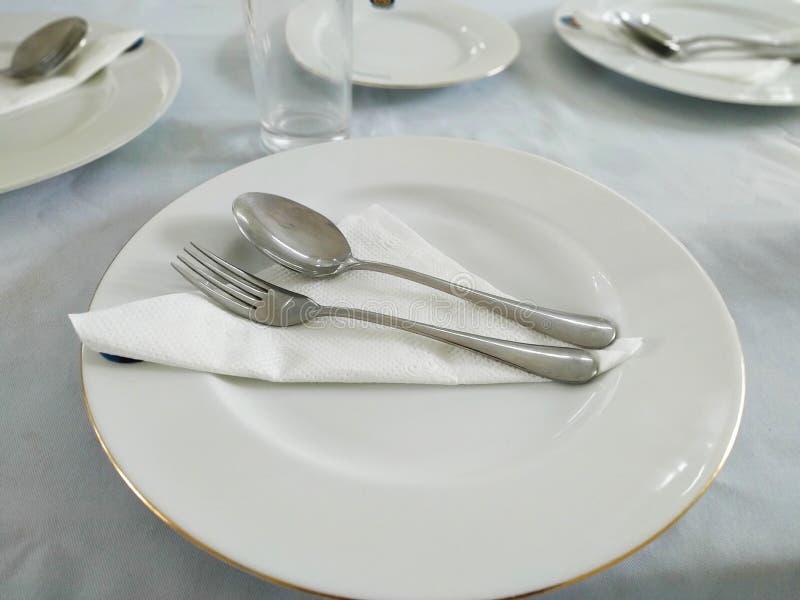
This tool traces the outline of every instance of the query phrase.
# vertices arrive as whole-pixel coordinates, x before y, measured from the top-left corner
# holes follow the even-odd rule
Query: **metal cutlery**
[[[84,19],[77,17],[68,17],[48,23],[28,36],[18,44],[12,56],[11,64],[8,68],[0,70],[0,74],[17,79],[35,79],[45,77],[54,73],[69,62],[86,44],[86,38],[89,28],[88,24]]]
[[[232,205],[236,223],[244,237],[269,257],[284,266],[306,276],[318,278],[333,276],[352,270],[371,270],[403,278],[456,296],[497,312],[526,326],[555,338],[586,348],[604,348],[616,338],[616,329],[613,323],[603,318],[549,309],[487,293],[409,269],[384,263],[361,260],[354,257],[347,239],[334,223],[313,209],[282,196],[258,192],[250,192],[238,196]]]
[[[702,53],[723,50],[740,50],[748,55],[763,58],[783,58],[795,60],[800,59],[800,41],[793,43],[763,40],[750,37],[719,35],[705,35],[689,37],[676,37],[654,25],[647,13],[635,16],[623,11],[616,11],[616,15],[622,30],[631,39],[661,58],[676,59],[687,59]]]
[[[322,317],[341,317],[363,321],[403,330],[474,351],[533,374],[568,383],[584,383],[594,378],[599,370],[596,357],[589,350],[538,345],[509,341],[448,329],[403,318],[354,308],[322,306],[310,298],[272,284],[230,263],[212,252],[193,243],[171,264],[190,283],[223,308],[239,316],[263,325],[283,327],[294,326]]]

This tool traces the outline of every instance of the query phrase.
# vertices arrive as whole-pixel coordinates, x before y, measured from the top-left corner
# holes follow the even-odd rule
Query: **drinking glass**
[[[352,65],[352,0],[242,0],[251,69],[261,126],[260,135],[262,145],[269,151],[278,151],[325,141],[341,140],[349,135],[352,101],[351,93]]]

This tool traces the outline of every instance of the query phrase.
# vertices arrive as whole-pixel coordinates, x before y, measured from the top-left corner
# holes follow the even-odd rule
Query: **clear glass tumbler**
[[[278,151],[324,141],[342,140],[349,135],[352,106],[352,0],[242,0],[251,69],[261,125],[261,142],[268,151]]]

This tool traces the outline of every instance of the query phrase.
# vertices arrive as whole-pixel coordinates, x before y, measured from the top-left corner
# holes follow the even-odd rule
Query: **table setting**
[[[247,0],[225,7],[207,1],[158,7],[80,0],[56,14],[47,4],[16,7],[0,20],[0,236],[6,329],[0,482],[0,594],[4,597],[222,597],[406,599],[581,598],[792,598],[800,587],[796,509],[800,494],[793,365],[800,325],[796,250],[800,213],[797,198],[800,13],[791,3],[566,0],[562,3],[465,0]]]
[[[168,108],[180,85],[180,68],[169,49],[153,40],[144,40],[142,31],[124,29],[111,24],[95,22],[75,56],[59,72],[31,81],[6,76],[0,83],[0,113],[3,117],[3,145],[0,156],[0,191],[11,190],[52,176],[84,164],[117,148],[145,130]],[[4,41],[3,50],[14,48],[24,34],[49,21],[49,17],[38,15],[12,15],[3,19],[0,36]]]

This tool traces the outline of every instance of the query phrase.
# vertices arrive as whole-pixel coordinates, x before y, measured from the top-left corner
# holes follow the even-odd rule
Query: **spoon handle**
[[[690,47],[700,44],[719,43],[751,48],[764,48],[771,49],[792,48],[798,46],[798,41],[786,42],[767,40],[741,36],[715,35],[703,35],[691,37],[683,38],[678,38],[678,42],[684,47]]]
[[[679,40],[684,53],[689,56],[696,56],[721,51],[733,51],[748,56],[763,58],[781,58],[796,61],[800,58],[800,39],[784,42],[752,39],[732,36],[710,35]]]
[[[566,383],[584,383],[594,378],[599,372],[597,361],[593,354],[588,350],[577,348],[546,346],[509,341],[448,329],[389,315],[358,309],[339,307],[322,307],[315,316],[330,317],[341,317],[369,322],[402,330],[461,347],[480,353],[533,374]]]
[[[602,348],[608,346],[616,338],[616,327],[608,320],[603,318],[576,314],[540,307],[477,290],[409,269],[383,263],[367,261],[358,261],[350,268],[354,269],[375,271],[403,278],[467,300],[483,307],[498,311],[503,316],[557,339],[587,348]]]

